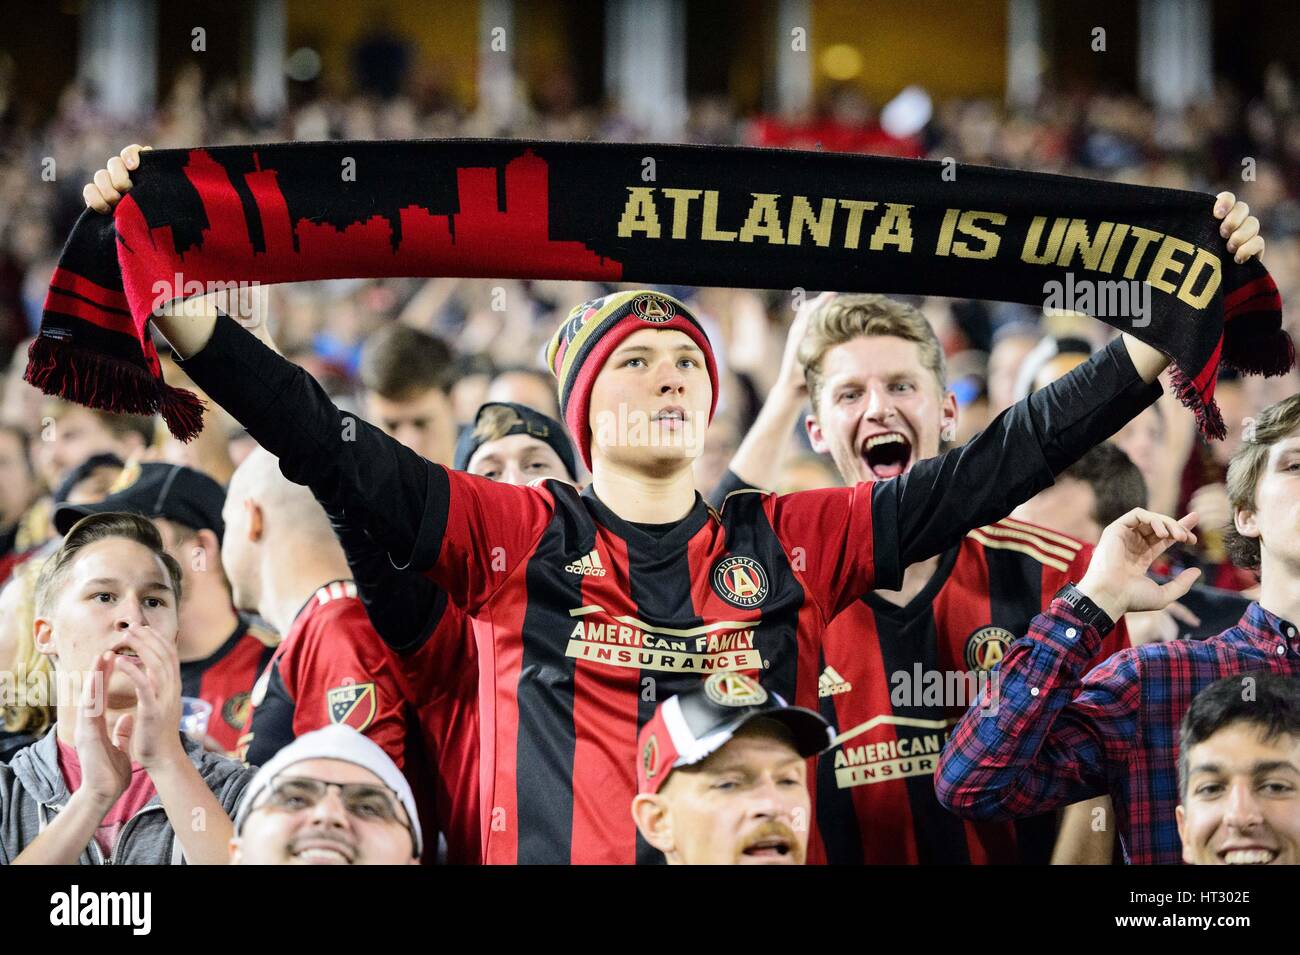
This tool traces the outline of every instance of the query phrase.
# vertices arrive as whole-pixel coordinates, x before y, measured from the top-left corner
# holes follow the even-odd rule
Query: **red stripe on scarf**
[[[129,313],[111,311],[66,294],[60,290],[50,287],[43,309],[76,317],[93,324],[107,331],[123,334],[131,334],[131,318]]]
[[[129,312],[129,303],[124,292],[111,290],[63,268],[56,267],[51,280],[51,286],[80,296],[102,306]]]

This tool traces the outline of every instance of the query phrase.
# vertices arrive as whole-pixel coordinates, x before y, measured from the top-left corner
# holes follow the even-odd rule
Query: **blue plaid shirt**
[[[1237,625],[1205,641],[1176,641],[1123,650],[1083,675],[1102,643],[1103,633],[1084,625],[1059,598],[1032,621],[1029,634],[1014,643],[1001,663],[996,716],[971,708],[954,729],[936,771],[936,789],[941,803],[959,816],[979,820],[1015,819],[1100,795],[1110,795],[1127,861],[1139,864],[1179,863],[1182,857],[1174,810],[1179,801],[1177,768],[1179,724],[1197,691],[1223,677],[1262,670],[1300,677],[1300,641],[1296,627],[1252,602]]]

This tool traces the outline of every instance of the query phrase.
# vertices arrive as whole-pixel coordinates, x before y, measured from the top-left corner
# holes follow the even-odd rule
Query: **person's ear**
[[[53,662],[57,654],[57,649],[52,622],[48,617],[38,616],[33,620],[33,643],[37,651],[43,655],[49,656]]]
[[[1242,508],[1234,511],[1234,525],[1240,536],[1248,538],[1257,538],[1261,536],[1258,525],[1255,511]]]
[[[259,503],[248,497],[244,502],[244,507],[248,517],[248,540],[255,543],[260,542],[263,535],[263,513]]]
[[[671,817],[661,795],[641,793],[634,798],[631,809],[634,820],[639,831],[650,845],[667,855],[674,847],[672,832]]]
[[[944,396],[941,407],[941,437],[944,442],[951,442],[955,440],[958,426],[959,408],[954,392],[948,391]]]
[[[1186,833],[1186,814],[1183,806],[1181,803],[1175,808],[1176,824],[1182,846],[1182,857],[1184,862],[1192,865],[1194,861]]]
[[[804,424],[813,451],[818,454],[827,454],[830,450],[820,425],[815,414],[808,414],[805,418]]]

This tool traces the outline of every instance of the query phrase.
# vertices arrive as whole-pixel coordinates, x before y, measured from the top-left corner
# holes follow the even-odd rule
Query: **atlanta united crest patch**
[[[659,296],[647,294],[640,296],[633,300],[631,307],[633,313],[643,320],[651,323],[660,324],[668,322],[677,314],[672,302]]]
[[[723,599],[735,606],[746,609],[756,606],[764,600],[769,590],[768,576],[761,564],[751,558],[743,556],[734,556],[723,559],[715,566],[710,577],[714,591]]]
[[[994,626],[988,626],[976,630],[967,640],[965,651],[966,664],[969,669],[975,671],[990,671],[1000,662],[1016,638],[1006,629]]]
[[[250,708],[251,692],[244,691],[233,695],[226,700],[222,707],[222,717],[227,725],[235,729],[242,729],[246,722]]]
[[[331,723],[347,725],[360,732],[365,730],[373,721],[377,712],[377,694],[375,683],[371,682],[346,685],[329,689],[326,694],[327,711]]]
[[[642,756],[644,773],[647,779],[652,779],[657,775],[659,754],[656,735],[652,734],[644,745]]]
[[[708,698],[716,704],[736,707],[760,705],[767,701],[768,697],[767,691],[751,677],[740,673],[717,673],[710,676],[705,683],[705,691]]]

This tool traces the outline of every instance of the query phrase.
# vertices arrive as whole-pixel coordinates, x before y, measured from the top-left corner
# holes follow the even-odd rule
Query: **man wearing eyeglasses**
[[[334,724],[301,736],[280,751],[260,769],[247,788],[235,816],[234,835],[230,842],[230,864],[297,865],[418,865],[423,843],[413,793],[398,767],[376,743],[346,725]]]

